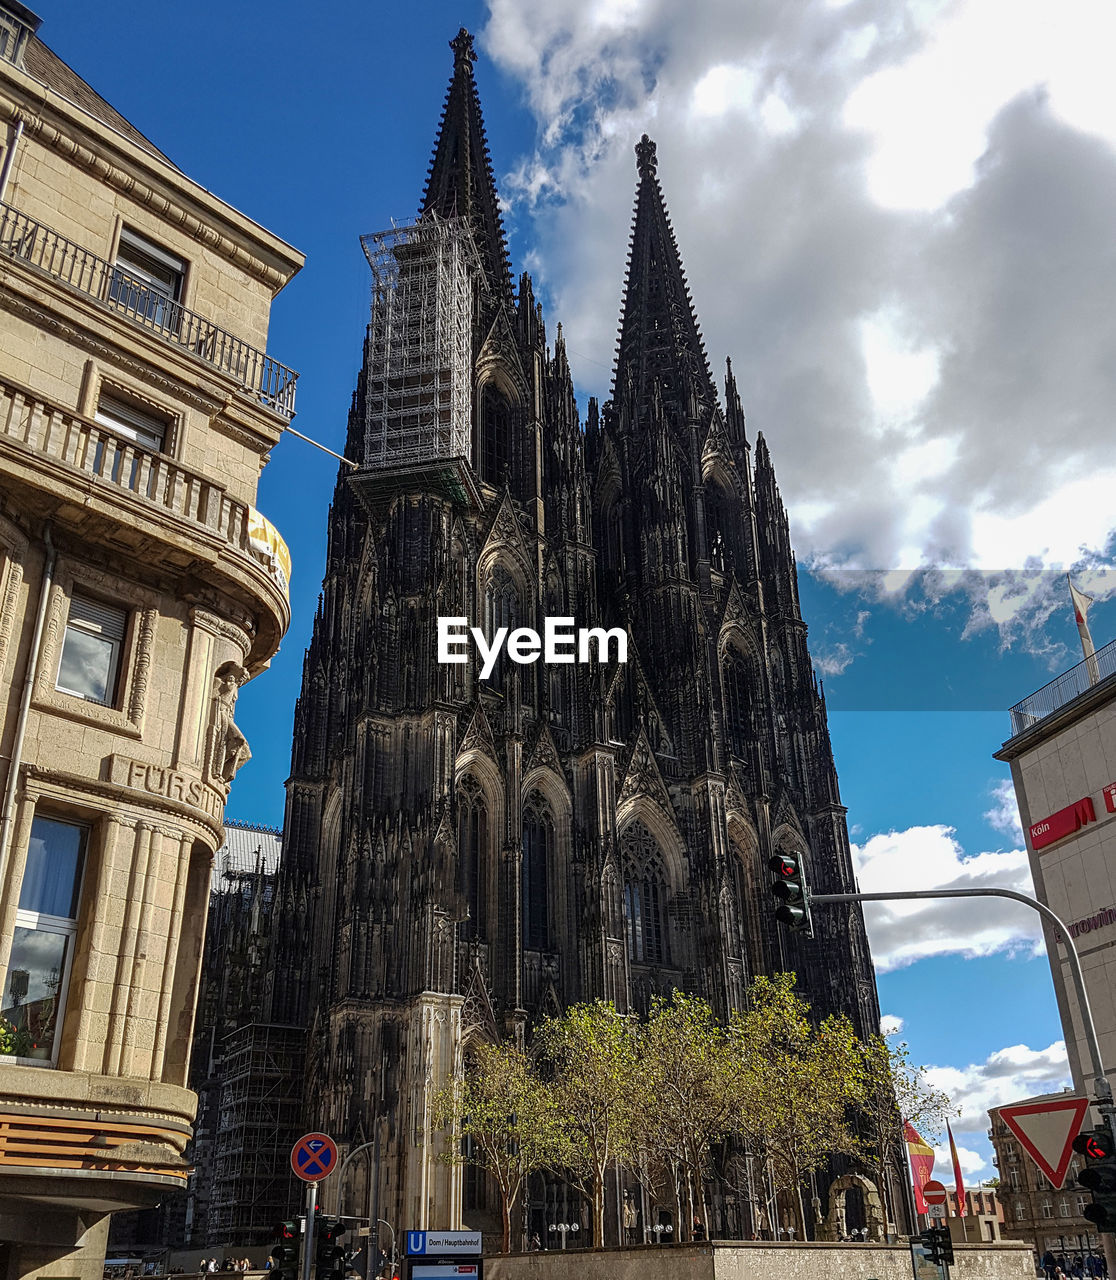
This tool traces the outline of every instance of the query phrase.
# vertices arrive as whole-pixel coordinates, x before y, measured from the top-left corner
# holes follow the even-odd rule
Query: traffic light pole
[[[1094,1022],[1087,994],[1079,956],[1068,927],[1054,911],[1035,899],[1015,891],[997,888],[974,888],[876,893],[809,894],[809,905],[880,901],[988,897],[1004,898],[1021,903],[1033,909],[1059,930],[1076,993],[1086,1044],[1093,1068],[1095,1103],[1116,1143],[1116,1112],[1110,1083],[1105,1073]]]
[[[314,1257],[313,1242],[317,1200],[317,1183],[310,1180],[307,1184],[305,1229],[304,1234],[304,1251],[302,1265],[302,1280],[310,1280],[312,1262]]]

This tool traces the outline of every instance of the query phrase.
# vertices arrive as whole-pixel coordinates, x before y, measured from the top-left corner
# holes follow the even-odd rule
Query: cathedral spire
[[[419,214],[433,211],[446,218],[457,215],[469,217],[482,262],[485,278],[492,295],[511,301],[512,292],[509,259],[473,67],[476,58],[472,36],[463,26],[450,44],[454,52],[454,68],[443,111]]]
[[[613,386],[614,398],[631,385],[640,406],[650,401],[653,380],[660,383],[665,406],[682,418],[691,414],[693,402],[715,407],[716,395],[677,245],[657,175],[656,145],[645,133],[635,148],[639,178],[632,228]]]

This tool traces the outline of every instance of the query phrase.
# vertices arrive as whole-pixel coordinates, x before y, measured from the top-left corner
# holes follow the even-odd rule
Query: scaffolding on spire
[[[460,217],[443,218],[430,211],[416,221],[360,238],[372,272],[372,297],[365,372],[365,446],[362,466],[354,481],[365,499],[383,497],[405,488],[432,487],[457,501],[477,500],[469,463],[471,446],[473,306],[480,261],[468,221]]]

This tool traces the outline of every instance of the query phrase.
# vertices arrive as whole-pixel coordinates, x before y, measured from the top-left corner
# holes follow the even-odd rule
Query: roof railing
[[[235,379],[257,400],[289,421],[294,415],[297,373],[248,343],[181,305],[154,285],[105,260],[9,205],[0,203],[0,253],[44,273],[87,296],[136,325],[185,350]]]
[[[1108,677],[1116,673],[1116,639],[1095,652],[1092,658],[1084,659],[1014,706],[1010,710],[1012,737],[1019,735]]]

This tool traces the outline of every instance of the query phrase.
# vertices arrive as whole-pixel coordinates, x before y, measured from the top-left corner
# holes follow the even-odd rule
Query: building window
[[[458,844],[459,848],[459,887],[468,908],[469,917],[461,926],[462,936],[469,938],[484,938],[484,917],[486,908],[485,877],[487,863],[488,819],[487,808],[483,794],[477,781],[470,775],[464,779],[458,794],[459,818]]]
[[[534,791],[525,806],[523,825],[522,897],[523,946],[527,948],[544,949],[550,945],[550,917],[549,904],[550,882],[549,871],[554,849],[554,827],[549,808],[540,794]]]
[[[730,649],[723,660],[722,677],[727,736],[730,752],[736,756],[746,759],[752,736],[752,664],[738,651]]]
[[[500,628],[506,628],[508,635],[519,626],[519,594],[511,576],[503,565],[495,564],[488,579],[485,606],[488,642],[493,642]],[[505,667],[507,662],[506,651],[502,651],[488,679],[489,688],[503,690]]]
[[[1041,1205],[1041,1214],[1043,1218],[1053,1218],[1053,1204],[1048,1201],[1044,1201]]]
[[[96,422],[111,429],[115,433],[153,452],[162,451],[167,437],[169,423],[167,418],[146,407],[107,392],[101,392],[95,415]]]
[[[1020,1189],[1020,1178],[1018,1169],[1013,1168],[1008,1171],[1008,1179],[1011,1189],[1017,1191]]]
[[[1084,1196],[1078,1196],[1076,1199],[1076,1212],[1078,1217],[1083,1217],[1086,1206],[1086,1200]]]
[[[1020,1201],[1015,1204],[1015,1216],[1017,1220],[1024,1220],[1026,1213],[1026,1211],[1024,1203]]]
[[[511,455],[511,409],[507,399],[490,383],[483,388],[481,403],[481,478],[493,486],[502,486],[509,478]]]
[[[1064,1200],[1059,1203],[1058,1209],[1059,1217],[1066,1218],[1070,1217],[1070,1206],[1068,1200]]]
[[[118,308],[140,322],[162,329],[176,328],[178,307],[186,263],[125,227],[121,233],[116,260],[109,283],[109,299]]]
[[[15,924],[11,956],[2,994],[0,1040],[7,1055],[39,1061],[54,1061],[65,1001],[88,834],[86,827],[37,815],[33,821]]]
[[[105,706],[114,706],[117,696],[123,644],[127,623],[127,613],[120,608],[99,602],[75,592],[71,598],[56,686],[59,690]]]
[[[629,960],[634,963],[655,964],[670,961],[666,915],[667,886],[657,842],[645,826],[637,821],[625,833],[621,845],[624,880],[623,906]]]

